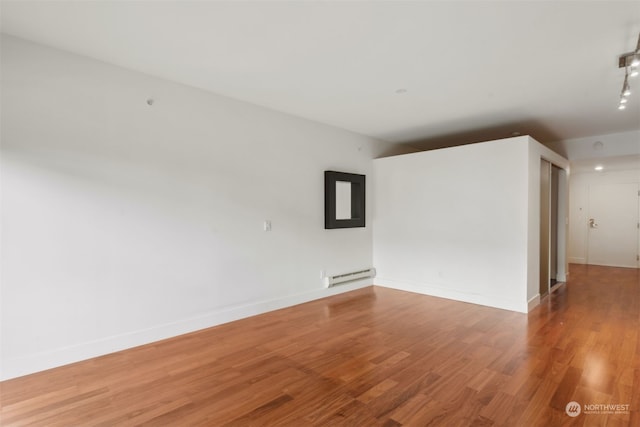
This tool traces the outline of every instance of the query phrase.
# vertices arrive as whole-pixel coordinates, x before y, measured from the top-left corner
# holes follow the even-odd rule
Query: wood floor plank
[[[528,315],[373,286],[78,363],[0,383],[0,426],[127,426],[132,425],[297,426],[510,426],[640,426],[640,270],[571,265],[571,280],[549,296]],[[584,404],[629,404],[629,410],[618,413],[583,413],[572,419],[564,410],[571,400]]]

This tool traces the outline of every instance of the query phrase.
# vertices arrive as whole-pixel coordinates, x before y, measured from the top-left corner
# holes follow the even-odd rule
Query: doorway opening
[[[544,159],[541,159],[540,170],[540,283],[539,293],[541,298],[547,295],[566,281],[566,232],[567,194],[566,171]]]

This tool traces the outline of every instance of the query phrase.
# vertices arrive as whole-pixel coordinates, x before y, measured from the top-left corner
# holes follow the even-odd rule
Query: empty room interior
[[[190,426],[640,426],[640,2],[250,1],[0,1],[0,426]]]

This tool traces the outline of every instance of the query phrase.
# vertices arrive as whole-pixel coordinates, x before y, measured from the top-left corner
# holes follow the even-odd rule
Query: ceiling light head
[[[623,97],[627,97],[631,95],[630,84],[629,86],[628,79],[628,74],[625,74],[625,77],[621,94]]]
[[[603,170],[603,166],[601,165],[596,165],[594,168],[594,170],[598,171],[602,171]]]
[[[626,105],[622,103],[618,106],[619,111],[620,110],[622,110],[626,109]]]
[[[630,73],[629,74],[630,77],[635,77],[639,75],[640,73],[639,69],[637,68],[632,68]]]
[[[636,68],[640,66],[640,56],[639,54],[635,54],[631,59],[629,66],[633,68]]]
[[[625,97],[621,97],[620,102],[620,104],[624,104],[628,102],[628,99]]]

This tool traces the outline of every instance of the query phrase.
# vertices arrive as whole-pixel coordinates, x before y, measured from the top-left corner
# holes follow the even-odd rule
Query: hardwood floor
[[[571,265],[571,282],[546,298],[540,306],[527,315],[377,287],[372,287],[247,319],[87,361],[0,383],[2,426],[42,425],[51,426],[201,425],[224,426],[428,426],[640,426],[640,270]],[[626,413],[617,414],[584,412],[605,404],[631,405]],[[573,419],[564,412],[570,400],[581,404],[582,413]]]

